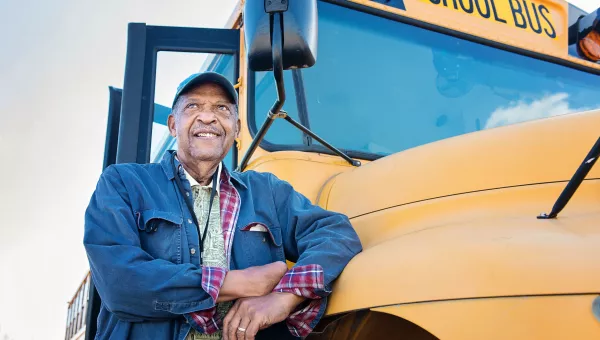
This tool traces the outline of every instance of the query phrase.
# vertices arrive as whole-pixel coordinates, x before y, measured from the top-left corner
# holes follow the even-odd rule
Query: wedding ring
[[[240,332],[244,332],[247,330],[244,328],[238,327],[238,331]]]

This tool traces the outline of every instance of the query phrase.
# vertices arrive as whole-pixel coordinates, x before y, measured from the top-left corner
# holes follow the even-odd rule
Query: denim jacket
[[[216,301],[201,287],[202,277],[199,253],[190,250],[199,248],[198,231],[185,204],[184,198],[177,189],[174,178],[179,175],[187,192],[191,190],[190,185],[182,171],[172,168],[172,153],[167,153],[159,164],[121,164],[108,167],[101,176],[86,212],[84,242],[94,283],[102,301],[100,312],[97,322],[97,339],[184,339],[191,327],[182,315],[214,307]],[[241,202],[231,250],[230,269],[242,269],[288,259],[296,265],[318,264],[323,268],[325,293],[329,293],[333,282],[353,256],[362,250],[360,242],[347,217],[315,206],[288,183],[271,174],[248,171],[242,173],[229,172],[232,184],[239,194]],[[242,228],[253,223],[267,225],[272,236],[266,239]],[[324,293],[322,308],[311,326],[315,326],[325,311],[326,297]]]

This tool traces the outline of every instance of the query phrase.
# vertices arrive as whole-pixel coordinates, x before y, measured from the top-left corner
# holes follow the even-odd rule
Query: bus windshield
[[[301,70],[308,115],[304,119],[313,131],[335,146],[345,150],[384,156],[427,143],[476,131],[547,117],[600,108],[600,76],[409,25],[362,12],[319,1],[319,34],[317,63],[313,68]],[[271,72],[257,72],[255,76],[255,94],[254,111],[250,105],[250,129],[256,132],[277,95]],[[300,132],[284,122],[275,122],[267,134],[266,141],[279,149],[298,149],[311,150],[310,142]],[[293,84],[291,71],[285,71],[285,79],[288,96],[284,109],[296,120],[299,116]]]

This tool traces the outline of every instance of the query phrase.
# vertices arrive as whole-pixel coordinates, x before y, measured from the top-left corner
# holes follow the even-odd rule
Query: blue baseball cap
[[[186,92],[199,85],[207,83],[213,83],[221,86],[230,97],[230,98],[235,105],[238,105],[238,94],[233,85],[227,78],[220,74],[215,72],[202,72],[193,74],[187,78],[178,86],[177,91],[175,97],[173,101],[172,108],[174,106],[180,96]]]

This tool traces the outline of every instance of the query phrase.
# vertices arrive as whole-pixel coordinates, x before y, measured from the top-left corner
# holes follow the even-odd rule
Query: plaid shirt
[[[306,337],[312,330],[309,325],[317,316],[322,306],[321,296],[316,293],[324,290],[324,274],[321,266],[315,264],[291,268],[282,278],[279,283],[272,291],[290,293],[309,299],[308,303],[302,304],[288,317],[286,321],[289,331],[294,335],[300,337]],[[229,173],[223,168],[220,179],[220,203],[221,217],[227,262],[230,263],[230,259],[235,227],[238,217],[240,205],[240,195],[231,183]],[[218,331],[222,326],[222,320],[216,316],[216,306],[206,310],[185,314],[186,319],[194,329],[207,334],[212,334]],[[202,287],[216,302],[227,271],[223,268],[202,266]]]

